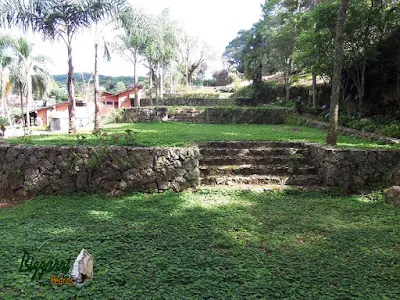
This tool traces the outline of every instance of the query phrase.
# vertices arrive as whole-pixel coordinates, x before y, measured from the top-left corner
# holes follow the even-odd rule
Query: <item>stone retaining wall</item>
[[[155,100],[150,101],[150,99],[141,99],[141,106],[145,107],[146,106],[155,106],[153,105],[162,106],[232,106],[236,105],[235,100],[236,99],[168,99],[158,100],[158,102]]]
[[[325,185],[341,187],[348,191],[355,192],[365,187],[373,187],[377,185],[384,185],[388,186],[393,181],[396,170],[400,168],[400,150],[393,150],[347,149],[340,149],[314,144],[308,144],[310,151],[310,159],[318,170],[319,175],[321,175],[322,181]]]
[[[121,116],[116,118],[116,121],[120,123],[130,123],[143,122],[160,121],[164,121],[168,119],[168,108],[162,107],[154,107],[150,108],[129,108],[124,110]]]
[[[116,122],[132,123],[130,122],[165,121],[169,119],[179,121],[198,123],[211,123],[215,124],[236,123],[259,124],[282,124],[285,122],[285,118],[292,113],[292,109],[279,109],[257,108],[245,108],[209,107],[204,110],[200,110],[193,108],[176,108],[169,112],[168,108],[162,107],[147,108],[134,108],[124,109],[121,116],[117,118]]]
[[[205,123],[214,123],[218,124],[233,123],[260,124],[283,124],[287,116],[293,113],[291,109],[279,109],[257,108],[233,108],[214,107],[208,108],[204,111]]]
[[[199,171],[198,166],[199,152],[197,148],[146,148],[113,146],[109,147],[55,146],[38,147],[18,145],[14,146],[0,146],[0,197],[7,198],[25,198],[38,195],[43,195],[80,190],[87,191],[92,191],[116,195],[135,190],[144,191],[171,190],[178,191],[199,185]]]

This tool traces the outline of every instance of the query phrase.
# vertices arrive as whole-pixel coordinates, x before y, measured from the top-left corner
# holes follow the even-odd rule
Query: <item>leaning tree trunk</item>
[[[94,104],[95,108],[94,119],[94,131],[98,131],[100,128],[100,124],[101,120],[100,111],[99,90],[99,83],[98,62],[98,48],[99,44],[96,36],[95,47],[95,54],[94,75]]]
[[[346,14],[349,0],[342,0],[341,2],[336,30],[335,47],[334,68],[332,82],[331,103],[330,108],[329,123],[327,139],[327,144],[332,145],[337,145],[338,125],[339,99],[340,93],[340,81],[342,65],[343,55],[343,41],[344,31],[346,19]]]
[[[312,105],[315,109],[317,106],[317,97],[316,92],[317,94],[316,81],[316,75],[314,72],[312,75]]]
[[[68,133],[75,133],[77,132],[76,127],[76,106],[75,97],[74,76],[74,69],[72,59],[72,47],[71,43],[69,43],[68,48],[68,77],[67,81],[68,99],[69,122],[69,128]]]

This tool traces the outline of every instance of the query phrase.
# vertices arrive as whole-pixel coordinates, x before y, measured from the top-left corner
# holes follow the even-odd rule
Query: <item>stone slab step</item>
[[[302,164],[306,164],[307,160],[303,157],[276,156],[259,157],[247,156],[238,156],[234,157],[204,157],[200,159],[199,164],[202,166],[222,166],[226,165],[230,166],[235,165],[253,165],[257,166],[262,165],[288,165],[295,164],[298,166]]]
[[[316,170],[314,166],[308,165],[303,165],[295,168],[287,165],[248,165],[234,165],[230,166],[228,165],[226,166],[200,166],[201,176],[205,177],[211,175],[289,175],[293,174],[302,175],[312,175],[316,174]]]
[[[208,176],[204,178],[201,178],[201,184],[206,185],[250,185],[271,185],[269,184],[278,185],[286,185],[305,186],[318,185],[321,181],[319,175],[304,175],[282,176],[255,175],[254,175],[250,176]]]
[[[279,147],[283,148],[285,147],[302,149],[307,148],[305,145],[299,142],[283,141],[240,141],[220,142],[208,142],[199,144],[200,149],[203,148],[218,148],[241,149],[246,149],[264,147]]]
[[[214,186],[207,185],[203,185],[198,188],[198,190],[211,190],[215,189],[220,190],[231,190],[229,191],[240,190],[240,191],[247,190],[256,193],[263,193],[267,191],[275,191],[290,190],[294,189],[299,190],[325,190],[329,189],[329,187],[318,185],[301,186],[293,185],[284,185],[268,184],[260,185],[244,184],[239,185],[212,185]]]
[[[290,155],[288,156],[297,155],[302,155],[306,156],[309,152],[308,149],[303,149],[287,147],[267,147],[249,148],[251,149],[243,148],[238,149],[226,148],[213,148],[201,148],[200,153],[205,157],[226,156],[230,157],[235,156],[254,156],[261,157],[259,156],[282,155]]]

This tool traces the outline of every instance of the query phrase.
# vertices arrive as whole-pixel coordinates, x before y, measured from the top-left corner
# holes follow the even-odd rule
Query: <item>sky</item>
[[[141,7],[147,14],[159,15],[164,8],[169,8],[171,18],[180,22],[186,32],[190,35],[198,36],[208,42],[211,46],[215,54],[214,62],[211,62],[211,71],[222,67],[220,59],[225,48],[229,43],[233,39],[237,36],[237,32],[242,29],[248,29],[259,20],[261,13],[260,5],[266,1],[260,0],[248,0],[244,1],[234,0],[204,0],[200,1],[180,0],[136,0],[130,2],[136,7]],[[40,36],[29,36],[35,43],[37,53],[50,57],[53,63],[49,69],[51,74],[67,74],[67,50],[64,44],[55,42],[42,41]],[[92,72],[94,63],[93,61],[94,53],[93,47],[94,34],[88,31],[80,33],[74,42],[73,55],[73,60],[75,68],[75,72]],[[118,54],[113,54],[111,62],[101,60],[99,66],[99,71],[101,75],[117,76],[122,75],[129,76],[133,76],[133,68],[131,63],[118,56]],[[107,34],[107,41],[112,41],[117,33],[116,32]],[[146,71],[144,67],[140,67],[138,71],[140,75],[145,75]]]

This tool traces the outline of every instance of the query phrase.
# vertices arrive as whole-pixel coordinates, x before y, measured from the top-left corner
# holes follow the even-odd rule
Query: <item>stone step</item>
[[[298,166],[302,164],[307,164],[307,159],[303,157],[276,156],[259,157],[249,156],[224,157],[218,156],[216,157],[204,157],[200,159],[199,164],[202,166],[222,166],[226,165],[230,166],[235,165],[253,165],[257,166],[262,165],[294,165]]]
[[[293,148],[302,149],[307,148],[305,145],[299,142],[283,141],[232,141],[228,142],[208,142],[199,144],[200,149],[205,148],[217,148],[242,149],[261,148],[259,147],[269,148],[276,147],[285,148],[290,147],[288,148]]]
[[[296,175],[288,176],[254,175],[249,176],[208,176],[204,178],[201,178],[201,184],[206,185],[272,185],[283,185],[306,186],[319,185],[321,181],[320,177],[317,175]]]
[[[206,157],[222,156],[226,156],[230,157],[235,156],[242,156],[246,155],[250,156],[255,156],[260,157],[258,156],[283,155],[308,155],[309,152],[308,149],[303,149],[287,147],[260,147],[256,148],[249,148],[251,149],[245,148],[240,149],[230,148],[201,148],[200,151],[201,154]]]
[[[316,170],[314,166],[308,165],[303,165],[295,168],[287,165],[286,166],[278,165],[257,165],[259,166],[251,165],[233,165],[231,166],[228,165],[224,166],[200,166],[201,177],[204,177],[212,175],[256,175],[289,175],[293,174],[302,175],[312,175],[316,174]]]

